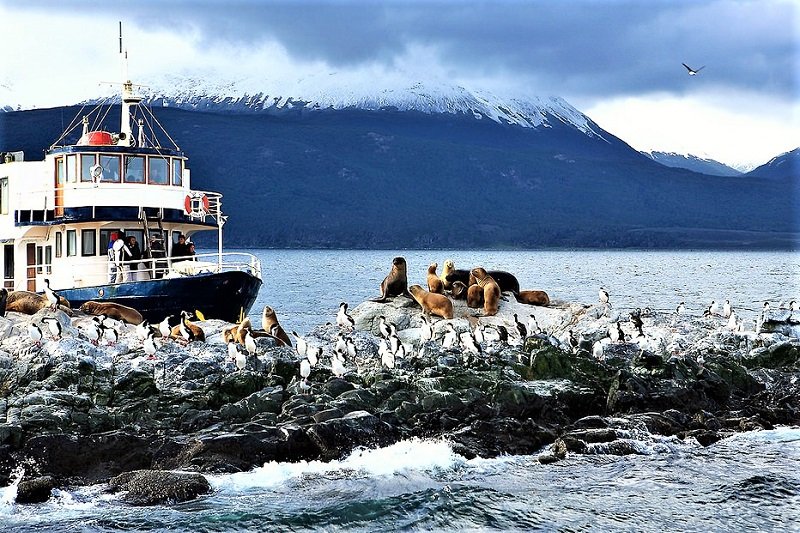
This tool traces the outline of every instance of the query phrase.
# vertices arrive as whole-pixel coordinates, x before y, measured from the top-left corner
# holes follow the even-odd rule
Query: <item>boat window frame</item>
[[[123,166],[124,170],[123,175],[123,182],[133,184],[146,184],[147,182],[146,164],[147,165],[146,157],[139,155],[129,155],[127,154],[123,156]],[[128,172],[130,161],[137,161],[141,162],[141,179],[129,179]]]
[[[15,275],[14,271],[15,269],[15,248],[13,244],[5,244],[3,247],[3,256],[4,282],[3,286],[8,289],[13,289],[14,285]]]
[[[98,246],[97,255],[107,255],[110,259],[111,257],[110,251],[113,244],[111,240],[111,235],[119,232],[119,229],[99,229],[99,241],[100,245]],[[106,245],[106,249],[102,249],[102,245],[105,241]]]
[[[35,254],[36,252],[36,274],[43,274],[44,272],[43,266],[44,260],[44,247],[37,244]]]
[[[77,183],[78,179],[78,154],[67,154],[65,161],[65,167],[66,175],[65,177],[66,183]]]
[[[98,155],[100,154],[94,153],[82,153],[80,156],[80,182],[85,183],[90,183],[94,181],[94,180],[91,174],[91,168],[95,165],[97,165]],[[86,166],[85,160],[88,158],[92,158],[92,163]]]
[[[55,258],[61,258],[63,254],[63,235],[61,231],[56,231],[55,236]]]
[[[68,229],[66,232],[66,257],[72,257],[77,256],[77,230],[73,229]]]
[[[171,158],[173,159],[171,167],[171,182],[172,186],[176,186],[183,187],[183,158]]]
[[[5,215],[9,213],[9,177],[2,177],[0,180],[0,214]]]
[[[147,184],[151,185],[168,186],[170,185],[171,174],[171,165],[170,158],[162,156],[149,156],[147,159]],[[153,180],[152,161],[161,162],[166,164],[164,178],[164,182],[157,182]]]
[[[44,258],[45,270],[48,275],[52,274],[52,264],[53,254],[52,245],[45,245],[44,250]]]
[[[54,162],[55,164],[55,181],[56,187],[62,186],[66,183],[66,179],[65,174],[66,170],[64,164],[64,158],[61,156],[55,158]]]
[[[88,257],[96,255],[97,243],[96,241],[97,237],[97,230],[93,228],[81,229],[81,257]],[[87,239],[87,235],[91,232],[91,239]],[[87,252],[87,246],[90,246],[90,248]]]
[[[99,156],[99,164],[102,169],[101,183],[121,183],[121,172],[120,172],[122,165],[121,160],[121,156],[117,154],[101,154]],[[117,174],[115,179],[113,176],[107,178],[107,166],[103,159],[110,160],[116,159],[116,166]]]

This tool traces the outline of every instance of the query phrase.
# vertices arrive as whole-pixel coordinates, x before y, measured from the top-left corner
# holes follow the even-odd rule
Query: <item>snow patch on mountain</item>
[[[665,152],[654,150],[640,152],[657,162],[666,166],[686,169],[710,175],[725,176],[740,176],[742,172],[730,166],[717,161],[705,154],[701,156],[692,154],[686,154],[675,152]]]
[[[417,111],[430,114],[443,113],[458,114],[531,128],[551,128],[556,121],[575,128],[590,136],[605,140],[604,131],[586,116],[560,97],[516,96],[502,96],[486,91],[476,90],[446,82],[433,81],[419,82],[383,76],[377,79],[350,79],[332,73],[325,75],[315,75],[293,80],[282,80],[256,77],[237,80],[221,81],[220,77],[168,76],[137,91],[151,104],[192,108],[261,111],[299,109],[313,110],[342,109]]]

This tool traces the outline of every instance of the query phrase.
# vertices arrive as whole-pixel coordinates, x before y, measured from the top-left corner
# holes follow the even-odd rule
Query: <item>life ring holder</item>
[[[197,192],[194,192],[186,195],[184,202],[184,208],[185,214],[192,218],[204,218],[209,214],[210,208],[209,200],[206,194]]]

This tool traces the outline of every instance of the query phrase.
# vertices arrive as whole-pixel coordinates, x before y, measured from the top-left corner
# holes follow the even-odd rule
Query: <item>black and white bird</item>
[[[497,324],[496,329],[498,333],[499,339],[498,339],[500,342],[507,343],[508,341],[509,336],[508,331],[506,327],[502,325],[498,325]]]
[[[49,304],[52,309],[56,310],[58,305],[59,299],[59,294],[52,290],[50,286],[50,282],[48,278],[43,279],[45,283],[45,287],[44,291]]]
[[[458,341],[457,333],[452,323],[448,322],[445,327],[445,334],[442,341],[442,347],[445,349],[451,349],[455,347]]]
[[[685,313],[685,302],[682,301],[676,308],[676,314],[681,315]]]
[[[144,351],[147,356],[147,359],[151,360],[156,358],[155,356],[157,349],[152,331],[148,331],[148,334],[143,343],[143,347]]]
[[[331,370],[333,374],[337,377],[341,378],[345,374],[346,370],[344,363],[335,352],[331,357]]]
[[[392,329],[385,319],[385,316],[381,315],[379,318],[379,332],[383,337],[388,339],[392,333]]]
[[[736,331],[738,327],[736,312],[731,309],[729,314],[728,317],[728,321],[726,326],[729,330],[734,331]]]
[[[610,325],[607,332],[608,336],[611,340],[611,342],[616,343],[620,341],[620,337],[619,322],[614,325]]]
[[[727,298],[723,305],[723,317],[727,318],[730,317],[732,310],[730,302]]]
[[[476,322],[473,332],[473,336],[475,341],[478,345],[482,344],[485,340],[484,330],[484,326]]]
[[[227,342],[227,350],[228,356],[230,360],[235,362],[237,356],[239,352],[236,342],[233,337],[230,337]]]
[[[195,341],[195,335],[193,330],[189,327],[187,323],[189,314],[185,311],[181,311],[181,320],[179,326],[179,331],[181,336],[185,341],[190,342]]]
[[[712,300],[711,304],[708,309],[710,315],[718,315],[719,313],[719,307],[716,301]]]
[[[300,363],[300,375],[302,378],[304,383],[307,383],[307,380],[310,375],[311,371],[311,365],[308,359],[303,358]]]
[[[644,336],[643,329],[643,322],[641,318],[641,312],[638,308],[634,311],[630,312],[629,317],[630,315],[630,320],[633,324],[638,333],[639,336]]]
[[[238,350],[235,357],[235,364],[238,370],[241,371],[245,370],[247,366],[247,354],[246,354]]]
[[[693,69],[684,63],[681,64],[687,69],[688,73],[688,75],[693,76],[697,75],[704,67],[705,69],[705,65],[697,69]]]
[[[343,358],[347,351],[347,344],[345,338],[345,336],[340,333],[336,335],[336,341],[334,347],[334,352],[339,355]]]
[[[115,327],[109,327],[103,326],[102,329],[103,333],[103,337],[107,344],[112,345],[117,343],[119,337],[119,333]]]
[[[322,347],[316,346],[318,347],[307,346],[306,356],[311,366],[311,367],[315,367],[322,355]]]
[[[142,341],[146,340],[151,331],[150,330],[150,326],[149,321],[146,319],[140,323],[136,325],[135,331],[138,338]]]
[[[38,325],[34,323],[30,323],[27,327],[27,332],[29,337],[38,345],[40,345],[43,337],[42,331]]]
[[[389,349],[388,342],[382,339],[380,342],[379,350],[379,354],[381,357],[381,364],[389,369],[393,369],[395,366],[395,356],[393,352]]]
[[[391,335],[387,340],[389,345],[389,349],[393,352],[391,353],[396,353],[401,345],[401,341],[397,335]]]
[[[53,339],[61,338],[62,333],[62,326],[59,320],[53,317],[46,317],[41,320],[47,323],[48,329]]]
[[[350,329],[354,329],[355,326],[355,322],[353,318],[347,311],[348,305],[346,302],[341,302],[339,308],[337,315],[337,323],[340,327]]]
[[[428,341],[433,338],[433,330],[429,320],[427,316],[423,314],[422,317],[422,323],[421,327],[420,338],[423,343]]]
[[[295,340],[295,348],[297,352],[300,357],[305,357],[307,354],[308,347],[307,343],[304,338],[299,335],[296,331],[292,330],[291,333]]]
[[[167,315],[158,325],[158,330],[162,337],[166,338],[170,336],[171,332],[171,325],[170,321],[175,315]]]
[[[527,335],[527,329],[525,325],[518,320],[518,316],[515,312],[513,316],[514,318],[515,326],[521,340],[523,342]]]
[[[86,337],[92,344],[97,345],[99,341],[102,336],[102,327],[98,323],[93,320],[88,320],[81,329]]]
[[[599,291],[598,292],[599,302],[602,304],[609,304],[610,297],[608,292],[604,287],[600,287]]]
[[[255,355],[257,350],[257,345],[254,338],[251,333],[249,329],[245,332],[244,343],[245,348],[250,355]]]
[[[464,331],[459,336],[462,347],[468,352],[474,355],[474,356],[478,356],[482,351],[480,345],[476,341],[471,331]]]
[[[356,345],[351,337],[347,337],[345,341],[346,345],[347,356],[351,361],[355,360],[357,353]]]

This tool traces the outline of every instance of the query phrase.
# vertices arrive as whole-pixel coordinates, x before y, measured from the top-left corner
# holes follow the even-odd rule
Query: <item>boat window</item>
[[[38,275],[43,273],[43,246],[36,246],[36,266],[37,264],[36,271]]]
[[[44,251],[44,259],[46,274],[52,274],[52,245],[46,245]]]
[[[65,182],[64,163],[63,158],[60,157],[56,159],[56,185],[63,185]]]
[[[96,230],[92,229],[83,229],[82,232],[82,238],[81,242],[82,248],[81,256],[91,256],[95,255],[96,251]]]
[[[4,287],[9,288],[13,288],[14,284],[14,245],[6,244],[4,247]]]
[[[67,256],[73,256],[77,255],[77,234],[76,230],[67,230]]]
[[[127,183],[144,183],[144,158],[139,156],[125,156],[125,164],[124,181]]]
[[[55,235],[55,254],[56,258],[58,258],[62,257],[63,246],[62,239],[62,233],[60,232],[56,232]]]
[[[100,155],[100,165],[102,169],[102,182],[120,182],[120,156]]]
[[[5,178],[0,178],[0,214],[8,214],[9,204],[9,190],[8,177],[3,177]]]
[[[91,182],[95,180],[93,180],[92,171],[96,164],[96,154],[81,154],[81,167],[80,178],[81,182]]]
[[[172,185],[177,186],[182,186],[182,160],[174,157],[172,165]]]
[[[169,185],[168,166],[168,159],[160,157],[149,157],[149,163],[148,182],[152,184],[163,185]]]
[[[66,157],[66,178],[68,182],[73,183],[77,182],[77,155],[72,154]]]
[[[111,240],[112,234],[116,234],[118,230],[106,229],[102,229],[99,233],[99,241],[100,245],[98,248],[98,255],[106,255],[110,253],[109,251],[113,243]]]

